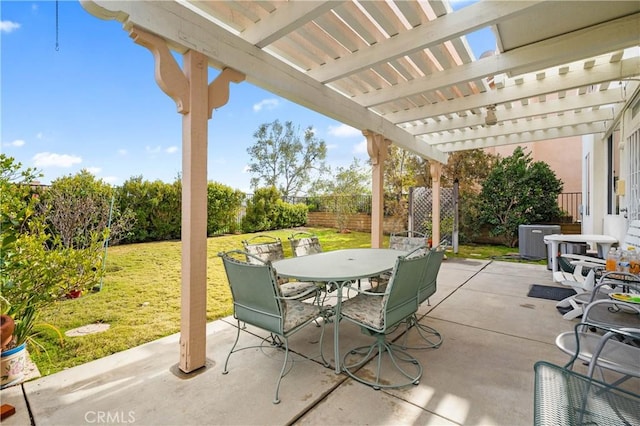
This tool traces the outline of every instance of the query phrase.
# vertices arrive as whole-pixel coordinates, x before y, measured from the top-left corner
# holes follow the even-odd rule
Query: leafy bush
[[[82,249],[92,245],[92,234],[101,233],[109,227],[109,244],[116,244],[125,237],[132,228],[135,221],[134,213],[127,208],[123,213],[117,205],[111,205],[114,191],[110,185],[96,178],[85,169],[76,174],[59,178],[53,181],[47,190],[43,191],[41,207],[46,215],[47,220],[55,234],[60,236],[62,244],[67,247]]]
[[[247,233],[260,231],[274,229],[275,208],[280,197],[279,191],[274,187],[256,189],[252,198],[248,199],[246,205],[246,213],[242,220],[241,225],[243,232]]]
[[[505,244],[514,248],[518,241],[518,225],[546,222],[559,217],[560,211],[557,205],[557,198],[563,187],[562,181],[556,177],[554,173],[545,162],[533,162],[530,153],[525,153],[522,148],[517,147],[511,156],[498,159],[484,183],[478,199],[480,220],[491,227],[490,233],[494,236],[499,236]]]
[[[101,267],[103,242],[108,232],[88,231],[82,241],[82,249],[74,248],[72,243],[65,243],[60,235],[52,233],[52,228],[47,221],[49,212],[43,207],[44,203],[33,192],[32,182],[38,176],[33,169],[21,170],[21,163],[15,163],[13,158],[0,154],[0,200],[2,204],[0,230],[0,288],[3,314],[7,314],[14,319],[16,326],[14,333],[13,343],[16,347],[25,342],[38,343],[33,340],[43,325],[56,330],[52,325],[39,323],[39,317],[42,309],[65,297],[72,290],[87,290],[99,282],[103,270]]]
[[[245,195],[240,190],[235,190],[228,186],[215,182],[209,182],[207,189],[208,198],[207,203],[207,232],[208,236],[217,235],[227,232],[232,233],[237,230],[237,218],[241,208]]]
[[[293,205],[282,201],[278,190],[274,187],[256,189],[252,198],[247,200],[246,213],[242,220],[241,228],[246,233],[299,226],[306,224],[307,218],[307,209],[306,205],[300,204]]]
[[[141,175],[127,180],[116,191],[117,202],[121,210],[130,210],[135,218],[136,222],[134,227],[124,241],[128,243],[176,239],[180,238],[181,226],[181,183],[178,178],[171,184],[157,180],[152,182],[143,180]]]
[[[276,221],[274,229],[280,229],[296,227],[305,225],[307,222],[308,207],[304,204],[293,204],[287,203],[279,199],[276,204],[275,213]]]

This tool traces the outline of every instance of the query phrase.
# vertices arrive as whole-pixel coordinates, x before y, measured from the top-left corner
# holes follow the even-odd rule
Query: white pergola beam
[[[477,108],[482,108],[488,105],[519,101],[523,99],[527,99],[538,96],[602,83],[607,81],[620,80],[637,76],[640,69],[640,58],[632,57],[616,63],[601,63],[588,70],[575,70],[562,75],[548,76],[542,80],[530,81],[520,85],[514,84],[498,90],[481,93],[468,98],[459,98],[449,101],[432,104],[406,111],[400,111],[384,115],[385,118],[394,123],[400,123],[444,115],[453,111],[462,111]]]
[[[580,96],[573,96],[536,103],[530,103],[525,106],[497,111],[498,119],[502,122],[527,118],[581,109],[587,109],[609,104],[622,103],[626,101],[625,95],[621,90],[615,89],[610,89],[603,92],[588,93]],[[471,115],[450,120],[443,120],[404,128],[415,135],[444,132],[464,128],[473,128],[485,125],[485,114]]]
[[[564,64],[587,57],[596,56],[638,45],[640,38],[640,14],[635,14],[583,30],[581,30],[519,48],[502,54],[485,58],[431,75],[426,78],[410,80],[383,89],[353,97],[355,101],[361,105],[368,107],[382,104],[418,94],[433,91],[502,73],[517,75]]]
[[[608,121],[612,121],[615,117],[615,112],[613,108],[607,108],[598,110],[552,116],[548,116],[544,119],[522,120],[515,123],[509,122],[470,131],[457,131],[452,133],[423,135],[421,139],[432,145],[438,145],[463,141],[470,139],[488,139],[515,134],[519,134],[544,130],[548,128],[574,127],[581,124]]]
[[[261,48],[266,46],[294,31],[301,26],[320,16],[330,10],[338,6],[343,1],[328,1],[324,2],[312,1],[294,1],[278,7],[274,12],[270,14],[267,18],[263,19],[240,34],[240,36],[250,43]]]
[[[542,2],[540,1],[514,1],[512,2],[479,2],[455,12],[440,17],[436,20],[424,24],[412,30],[387,39],[368,48],[354,53],[325,66],[309,71],[311,77],[323,83],[327,83],[375,66],[415,52],[439,45],[449,40],[460,37],[467,33],[492,25],[510,16],[521,13],[525,10]]]
[[[517,134],[501,135],[493,138],[477,139],[446,143],[439,146],[444,152],[451,152],[475,149],[481,149],[491,147],[518,144],[563,138],[591,134],[604,134],[606,131],[605,124],[599,123],[580,124],[576,126],[552,129],[538,130],[534,132]]]
[[[414,136],[328,87],[310,78],[306,74],[283,62],[243,39],[232,35],[225,29],[175,2],[142,2],[95,0],[83,0],[82,5],[93,14],[108,19],[117,19],[123,22],[125,26],[136,25],[165,38],[173,49],[182,53],[187,50],[196,50],[208,56],[210,65],[220,69],[226,67],[232,68],[246,75],[246,80],[258,86],[292,101],[357,129],[367,129],[380,134],[402,148],[422,157],[443,163],[447,163],[447,155],[442,152],[416,140]]]

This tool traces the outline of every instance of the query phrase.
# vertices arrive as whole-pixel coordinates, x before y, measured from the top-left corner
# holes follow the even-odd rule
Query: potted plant
[[[8,316],[14,323],[14,330],[8,344],[3,345],[0,357],[1,388],[18,382],[23,378],[22,368],[25,364],[25,351],[28,345],[39,349],[44,347],[34,339],[45,328],[53,329],[61,341],[63,335],[52,325],[41,322],[39,318],[43,309],[63,299],[70,291],[89,289],[98,282],[101,274],[101,235],[91,235],[92,243],[87,249],[80,250],[65,247],[58,236],[52,234],[47,224],[46,213],[36,207],[39,202],[38,194],[34,194],[29,184],[35,175],[31,168],[21,172],[19,163],[14,163],[13,159],[0,154],[0,202],[3,208],[0,214],[0,292],[1,314]]]

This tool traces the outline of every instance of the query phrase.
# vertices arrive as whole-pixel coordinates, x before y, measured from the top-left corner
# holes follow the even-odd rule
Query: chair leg
[[[403,344],[401,347],[404,349],[435,349],[439,348],[443,341],[442,335],[435,329],[426,325],[419,323],[416,315],[415,314],[407,319],[406,324],[407,327],[403,339]],[[407,346],[407,341],[409,333],[412,329],[416,329],[421,339],[427,343],[426,345],[414,346],[411,347]]]
[[[236,338],[226,359],[225,362],[222,374],[228,374],[228,368],[227,368],[230,357],[234,350],[239,340],[240,332],[241,328],[240,323],[240,321],[238,321]]]
[[[273,404],[278,404],[280,403],[279,394],[279,389],[281,381],[285,373],[288,359],[289,352],[288,343],[288,339],[284,338],[285,355],[282,368],[276,384],[275,396],[274,399]]]
[[[368,346],[363,346],[352,349],[343,357],[343,369],[348,375],[357,381],[372,387],[376,390],[383,388],[396,388],[406,386],[411,384],[417,385],[422,375],[423,370],[421,365],[417,359],[408,353],[392,345],[385,340],[385,334],[375,334],[376,341]],[[376,367],[375,380],[369,380],[366,373],[360,376],[356,374],[364,365],[375,358],[376,360]],[[383,378],[382,363],[382,357],[386,354],[389,358],[394,369]],[[386,377],[394,373],[400,373],[404,378],[393,381],[394,377]],[[401,362],[405,364],[414,371],[407,371],[407,368],[400,365]],[[350,363],[349,357],[354,357],[358,358]]]

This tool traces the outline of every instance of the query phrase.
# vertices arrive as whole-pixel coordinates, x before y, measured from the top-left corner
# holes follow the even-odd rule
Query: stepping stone
[[[77,328],[66,331],[65,335],[69,337],[77,337],[97,333],[106,331],[110,328],[110,324],[100,323],[92,324],[87,325]]]

